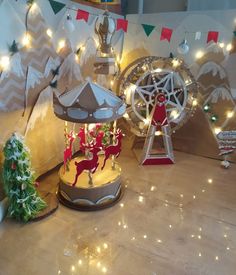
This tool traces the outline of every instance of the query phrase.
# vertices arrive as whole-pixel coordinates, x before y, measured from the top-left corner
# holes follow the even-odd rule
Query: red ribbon
[[[161,42],[162,40],[166,40],[170,42],[173,31],[172,29],[166,28],[163,27],[161,32],[161,36],[160,38]]]
[[[89,14],[89,12],[82,10],[78,9],[76,19],[79,20],[85,20],[83,21],[88,22]]]
[[[116,29],[117,31],[121,29],[122,30],[125,32],[127,32],[128,26],[128,20],[122,19],[117,19],[117,24]]]
[[[210,31],[208,32],[207,43],[208,43],[212,41],[214,41],[216,44],[218,41],[219,32],[214,31]]]

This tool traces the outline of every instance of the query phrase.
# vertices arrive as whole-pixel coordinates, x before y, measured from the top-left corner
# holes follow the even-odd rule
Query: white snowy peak
[[[63,77],[67,77],[69,82],[70,84],[74,78],[75,79],[78,81],[83,81],[83,77],[82,77],[80,65],[76,62],[75,55],[76,54],[72,52],[66,57],[60,68],[59,73],[59,79]]]
[[[25,76],[24,75],[23,69],[22,67],[21,56],[19,52],[16,52],[11,58],[10,56],[9,63],[9,68],[6,70],[2,72],[0,80],[1,81],[6,78],[8,78],[10,74],[13,74],[20,78]]]
[[[60,59],[59,57],[55,58],[52,58],[51,55],[48,59],[45,67],[44,76],[47,78],[50,74],[52,70],[56,70],[57,68],[60,64]]]
[[[202,76],[209,73],[212,73],[213,76],[216,76],[218,73],[221,79],[227,78],[226,77],[226,73],[223,67],[216,63],[212,61],[209,61],[202,65],[198,73],[197,78],[198,79]]]
[[[31,66],[28,66],[27,74],[26,85],[26,91],[29,91],[30,88],[34,88],[36,85],[40,84],[42,78],[44,77],[43,74],[36,69]]]

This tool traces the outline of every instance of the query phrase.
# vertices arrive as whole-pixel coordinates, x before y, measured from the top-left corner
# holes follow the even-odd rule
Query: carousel
[[[116,120],[124,115],[126,110],[126,106],[124,102],[110,91],[97,84],[87,80],[86,82],[70,91],[59,95],[55,89],[53,101],[54,105],[54,112],[57,117],[65,121],[65,139],[64,162],[59,171],[60,183],[59,181],[58,195],[60,202],[69,207],[79,210],[93,210],[102,209],[112,205],[118,201],[122,195],[121,178],[121,169],[116,160],[121,152],[121,142],[123,135],[121,131],[116,126]],[[79,144],[79,150],[80,154],[73,158],[73,144],[77,141]],[[78,131],[72,130],[68,130],[68,122],[76,123],[78,127]]]

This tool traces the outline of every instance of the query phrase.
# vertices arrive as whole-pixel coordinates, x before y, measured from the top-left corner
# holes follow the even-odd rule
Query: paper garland
[[[160,38],[161,42],[163,40],[168,40],[166,41],[170,42],[173,31],[172,29],[167,28],[163,27],[161,32],[161,36]]]
[[[142,24],[142,26],[146,35],[147,35],[148,38],[152,32],[155,28],[155,26],[146,24]]]
[[[127,32],[128,26],[128,21],[124,19],[119,18],[118,20],[117,18],[117,24],[116,28],[117,32],[119,30],[124,30],[122,31]]]
[[[208,34],[207,39],[207,43],[211,42],[212,41],[216,43],[218,42],[218,40],[219,32],[213,31],[209,31]]]
[[[117,31],[121,30],[125,32],[127,32],[129,23],[132,23],[125,19],[119,18],[117,19],[116,20],[116,29]],[[160,40],[162,41],[166,40],[170,43],[173,32],[173,29],[163,27],[161,30]],[[78,9],[77,12],[76,19],[79,20],[83,20],[87,23],[90,15],[97,16],[96,14],[93,14],[84,10]],[[56,14],[62,10],[66,5],[66,4],[53,0],[48,0],[55,14]],[[219,32],[217,31],[211,31],[207,32],[207,43],[213,42],[217,43],[219,38]],[[145,33],[148,38],[150,35],[156,27],[156,26],[151,25],[147,24],[141,24]],[[195,40],[200,40],[202,33],[199,31],[195,32],[194,31],[195,36]],[[233,31],[233,33],[236,37],[236,31]],[[67,9],[72,9],[70,8],[67,7]]]
[[[76,20],[85,20],[83,21],[88,22],[89,16],[89,12],[79,9],[78,9],[77,13]]]
[[[49,2],[51,6],[54,13],[55,14],[59,13],[66,5],[66,4],[56,1],[52,0],[49,0]]]

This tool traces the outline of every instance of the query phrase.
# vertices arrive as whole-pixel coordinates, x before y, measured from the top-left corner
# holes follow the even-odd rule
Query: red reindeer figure
[[[70,160],[71,160],[72,156],[72,146],[74,139],[75,139],[72,131],[68,134],[66,135],[68,136],[66,136],[69,142],[69,147],[68,145],[64,151],[64,172],[65,174],[67,162]]]
[[[97,169],[99,164],[98,159],[98,152],[102,149],[98,147],[97,148],[96,143],[92,143],[89,147],[85,146],[87,147],[85,148],[89,148],[89,152],[93,155],[91,159],[86,159],[79,162],[76,162],[75,160],[76,170],[76,174],[73,185],[71,186],[75,186],[78,178],[81,173],[85,170],[87,170],[94,174],[95,173]]]
[[[77,135],[77,137],[81,140],[79,141],[80,145],[80,149],[84,154],[85,150],[85,146],[86,142],[85,137],[85,129],[82,127],[81,127]]]
[[[101,131],[99,132],[98,133],[96,137],[96,146],[99,147],[103,148],[104,146],[102,142],[103,140],[104,134],[105,133]]]
[[[121,150],[121,140],[123,136],[123,135],[120,129],[119,128],[116,132],[115,136],[117,141],[116,144],[117,145],[111,145],[106,148],[105,149],[105,156],[103,165],[101,169],[103,170],[105,166],[107,159],[112,155],[116,157],[117,159],[120,154]]]

